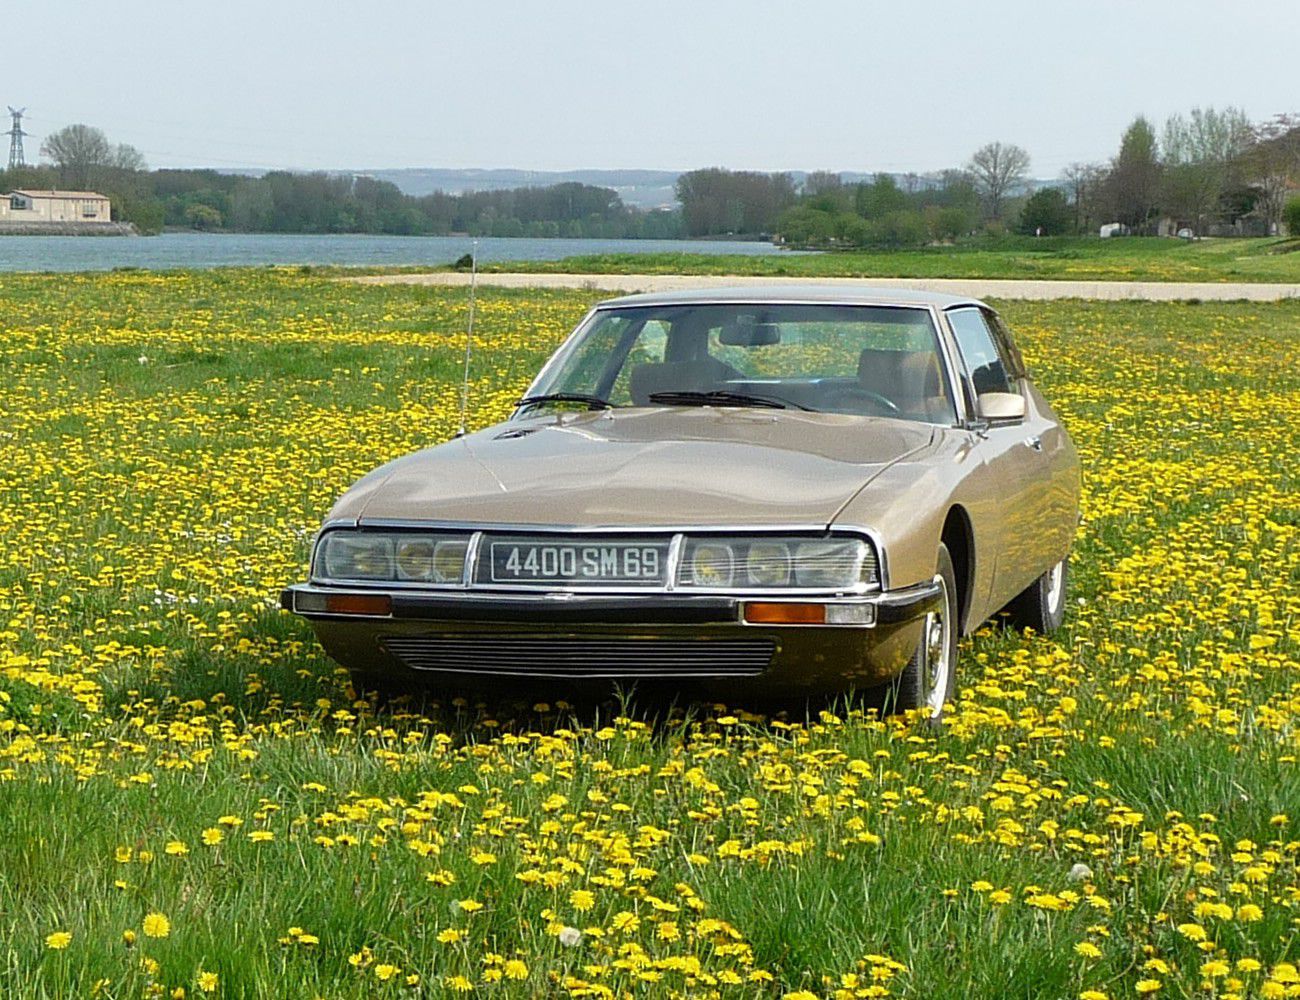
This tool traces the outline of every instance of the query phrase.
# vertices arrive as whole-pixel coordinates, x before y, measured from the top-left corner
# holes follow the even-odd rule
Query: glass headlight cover
[[[686,538],[676,582],[679,588],[754,590],[777,589],[830,591],[859,591],[873,589],[879,585],[877,557],[872,544],[865,539],[851,536],[817,538],[790,536],[718,537],[697,536]]]
[[[725,542],[708,540],[701,540],[690,546],[688,571],[691,584],[698,587],[719,588],[731,586],[734,577],[735,555],[733,547]]]
[[[379,532],[352,530],[334,530],[325,533],[318,543],[313,563],[313,578],[335,581],[390,582],[440,584],[458,584],[462,582],[469,538],[418,532]]]
[[[794,549],[794,578],[798,587],[841,587],[861,583],[872,585],[878,584],[879,578],[874,549],[863,539],[842,538],[801,542]]]
[[[319,544],[314,565],[316,575],[329,579],[374,581],[395,579],[394,540],[389,535],[354,532],[330,532],[324,536]]]
[[[745,563],[747,581],[755,586],[770,587],[780,587],[790,584],[791,567],[790,547],[782,541],[755,541],[748,546]]]

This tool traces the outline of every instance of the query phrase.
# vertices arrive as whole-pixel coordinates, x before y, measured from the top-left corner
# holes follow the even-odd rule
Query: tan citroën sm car
[[[440,686],[488,685],[502,692],[543,685],[560,698],[587,683],[656,682],[736,700],[881,688],[894,706],[938,717],[955,686],[957,639],[1006,607],[1014,624],[1050,632],[1064,615],[1067,559],[1078,521],[1079,465],[1067,432],[1028,375],[1006,327],[990,308],[974,299],[885,289],[790,286],[635,295],[600,303],[560,347],[506,422],[395,460],[359,480],[334,506],[315,541],[309,582],[284,591],[283,606],[309,619],[328,654],[349,668],[359,689],[384,692],[421,679]]]

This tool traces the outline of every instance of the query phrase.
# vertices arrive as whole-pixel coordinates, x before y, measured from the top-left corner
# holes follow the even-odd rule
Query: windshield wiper
[[[612,408],[612,404],[597,396],[583,393],[565,392],[555,392],[522,397],[517,403],[517,406],[555,402],[585,403],[589,410],[603,410]]]
[[[772,397],[728,390],[696,391],[678,390],[651,393],[648,398],[651,402],[673,405],[749,406],[784,409],[790,406],[810,412],[811,408],[791,401]]]

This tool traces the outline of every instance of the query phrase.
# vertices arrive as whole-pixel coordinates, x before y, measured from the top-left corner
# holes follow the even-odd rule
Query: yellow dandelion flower
[[[45,938],[45,943],[46,947],[52,950],[61,950],[66,949],[72,940],[72,933],[64,931],[57,931],[49,934]]]
[[[145,935],[151,938],[165,938],[169,936],[171,928],[170,920],[163,914],[159,912],[150,912],[144,919],[142,928]]]

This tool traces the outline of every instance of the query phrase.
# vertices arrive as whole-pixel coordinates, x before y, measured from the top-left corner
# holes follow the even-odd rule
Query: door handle
[[[1034,435],[1025,439],[1023,443],[1028,447],[1035,451],[1040,452],[1042,451],[1042,441],[1040,436]]]

